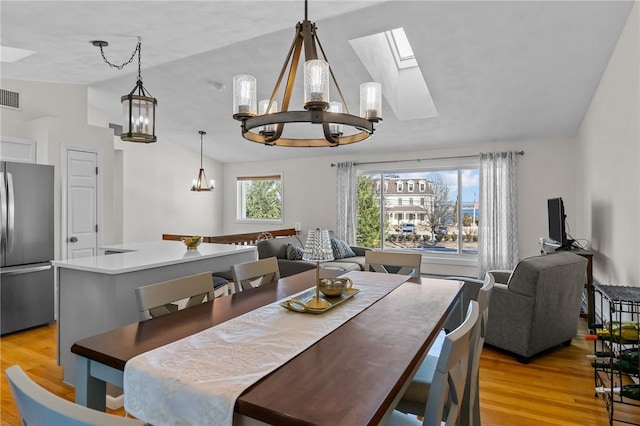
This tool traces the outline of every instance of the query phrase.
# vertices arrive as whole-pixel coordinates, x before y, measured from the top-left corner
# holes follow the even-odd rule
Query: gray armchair
[[[486,343],[516,354],[519,362],[528,363],[531,357],[545,350],[561,344],[570,345],[572,338],[576,335],[582,294],[586,275],[587,259],[569,252],[560,252],[547,255],[533,257],[521,260],[513,271],[490,271],[496,283],[491,300],[487,325]]]

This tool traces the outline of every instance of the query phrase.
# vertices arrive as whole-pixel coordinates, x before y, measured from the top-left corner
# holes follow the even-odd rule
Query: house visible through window
[[[237,177],[237,221],[242,222],[283,223],[283,205],[282,174],[273,174],[275,175],[253,176],[247,176]]]
[[[367,181],[369,185],[358,185],[358,221],[357,244],[375,248],[413,250],[425,253],[439,253],[465,255],[477,255],[478,245],[478,223],[483,207],[478,204],[479,182],[479,166],[474,162],[466,166],[446,167],[416,169],[408,171],[400,170],[388,170],[377,172],[360,171],[358,179]],[[400,193],[403,183],[407,183],[407,191],[416,194],[411,197],[403,197]],[[405,224],[415,225],[415,233],[409,233]],[[387,187],[397,189],[392,194],[379,190]],[[380,228],[371,229],[370,223],[381,223]],[[419,203],[413,201],[416,196],[420,198]],[[375,200],[373,204],[369,200]]]

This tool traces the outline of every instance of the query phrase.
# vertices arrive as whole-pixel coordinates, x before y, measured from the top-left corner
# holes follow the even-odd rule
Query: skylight
[[[23,49],[4,46],[0,46],[0,62],[12,63],[23,59],[36,53],[35,51]]]
[[[403,28],[403,27],[384,32],[390,44],[390,47],[394,55],[394,57],[399,68],[405,68],[411,66],[417,66],[413,50]]]
[[[383,96],[399,120],[411,120],[437,117],[438,113],[425,80],[407,36],[402,28],[398,28],[350,40],[351,45],[373,79],[382,84]]]

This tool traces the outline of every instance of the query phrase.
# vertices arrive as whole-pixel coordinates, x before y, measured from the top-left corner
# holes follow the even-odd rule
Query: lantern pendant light
[[[141,75],[141,37],[138,37],[138,42],[134,51],[129,61],[119,65],[112,64],[107,60],[103,50],[104,47],[108,46],[108,42],[96,40],[91,42],[94,46],[99,47],[103,60],[110,66],[120,70],[126,65],[132,62],[137,52],[138,60],[138,75],[135,87],[126,95],[121,97],[124,119],[121,140],[130,142],[147,143],[151,143],[156,142],[155,127],[155,112],[157,104],[157,99],[153,97],[143,86]]]

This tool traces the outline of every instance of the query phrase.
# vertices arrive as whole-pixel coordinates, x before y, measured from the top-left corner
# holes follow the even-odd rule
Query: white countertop
[[[101,250],[110,250],[122,252],[114,254],[96,256],[65,260],[55,260],[51,263],[56,267],[108,274],[117,274],[181,263],[202,259],[220,257],[240,252],[256,251],[256,247],[249,245],[238,245],[203,243],[194,251],[188,251],[182,241],[173,241],[161,240],[148,242],[131,243],[103,246]]]

